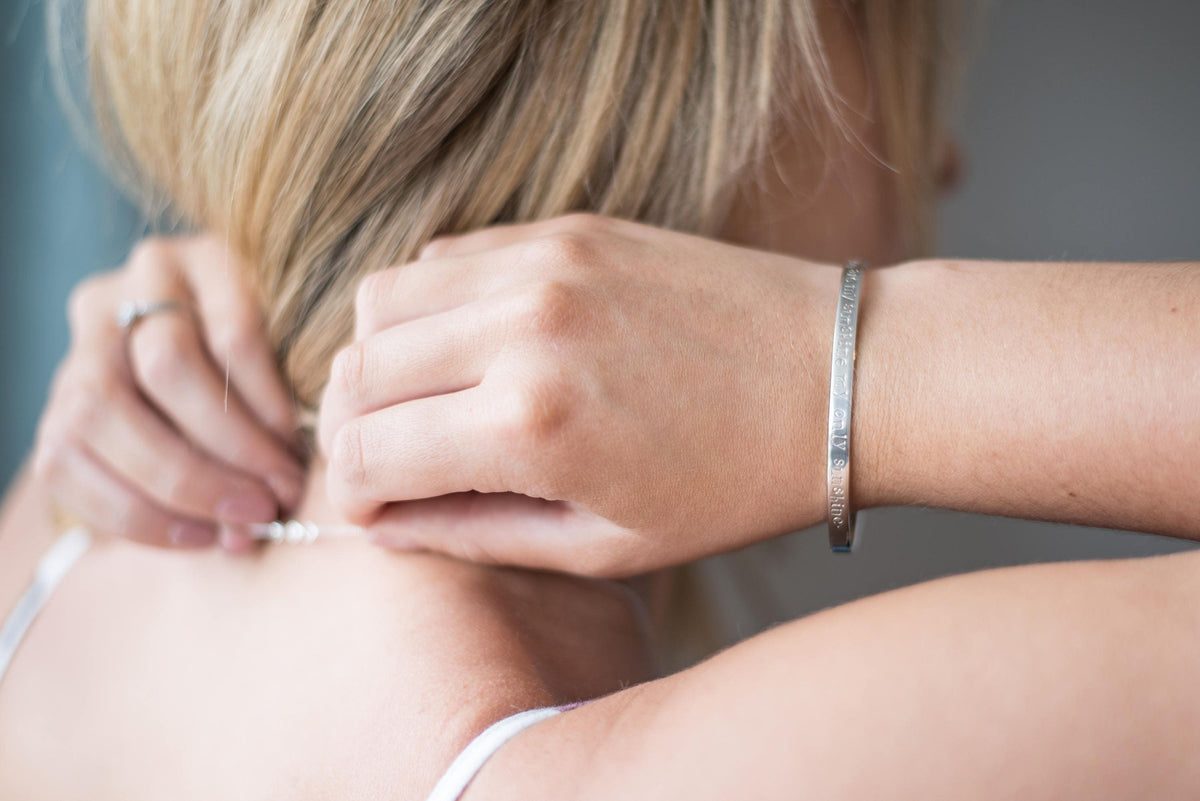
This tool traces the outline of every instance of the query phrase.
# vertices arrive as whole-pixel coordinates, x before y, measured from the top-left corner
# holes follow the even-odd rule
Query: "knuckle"
[[[195,496],[195,489],[198,485],[194,476],[190,476],[184,471],[164,469],[158,473],[157,484],[155,495],[168,507],[177,509],[186,508]]]
[[[60,483],[65,473],[66,451],[69,446],[66,440],[61,436],[44,433],[39,438],[34,453],[32,464],[32,469],[35,479],[47,485],[52,486]]]
[[[103,313],[104,287],[112,275],[108,273],[103,273],[86,278],[78,283],[69,294],[67,304],[67,318],[72,330],[77,332],[98,315]]]
[[[169,349],[161,346],[149,346],[140,351],[135,361],[138,376],[142,385],[148,389],[156,387],[174,387],[183,380],[184,371],[180,362]]]
[[[159,271],[165,262],[169,261],[172,245],[169,239],[161,237],[149,237],[138,242],[131,251],[127,264],[131,272],[140,274]]]
[[[378,310],[385,305],[390,294],[389,288],[393,282],[394,278],[391,270],[368,274],[359,283],[355,298],[355,307],[356,315],[360,324],[369,323],[378,317]]]
[[[530,241],[526,245],[526,257],[532,262],[546,268],[561,271],[572,271],[588,267],[595,258],[597,251],[594,241],[585,231],[569,230],[556,233]]]
[[[89,354],[84,354],[71,350],[55,369],[51,386],[51,400],[71,391],[82,383],[97,370],[97,365],[104,363]]]
[[[80,401],[86,404],[93,410],[107,406],[117,401],[125,394],[127,387],[123,378],[115,371],[100,368],[90,373],[84,383],[80,395]]]
[[[418,255],[418,260],[424,260],[437,259],[443,257],[449,250],[452,242],[454,241],[452,237],[438,237],[428,242],[420,251]]]
[[[159,344],[152,344],[138,349],[135,361],[138,375],[143,384],[148,387],[174,386],[182,379],[183,373],[182,367],[178,358],[169,348]]]
[[[102,405],[91,392],[75,392],[65,399],[58,424],[62,430],[72,436],[85,437],[96,428],[99,412]]]
[[[499,426],[503,437],[515,446],[527,446],[545,451],[546,447],[560,434],[569,418],[571,405],[566,393],[560,390],[559,382],[543,380],[531,380],[514,386],[507,391],[507,400],[500,405],[502,410]]]
[[[518,323],[524,333],[538,340],[551,340],[563,337],[577,325],[582,315],[583,293],[579,287],[557,280],[538,282],[521,293],[517,313]]]
[[[340,351],[336,356],[331,368],[331,385],[334,389],[335,393],[342,396],[342,401],[352,405],[362,391],[365,372],[365,345],[360,342],[355,342]]]
[[[60,431],[86,440],[95,432],[102,412],[118,399],[121,389],[119,380],[111,374],[101,371],[94,371],[74,382],[67,383],[58,389],[52,406],[48,409],[43,428],[49,431]]]
[[[193,346],[190,336],[182,326],[173,325],[161,328],[161,335],[153,337],[143,335],[134,337],[131,342],[133,362],[140,379],[148,386],[174,385],[186,375]]]
[[[214,355],[222,358],[227,356],[234,360],[243,360],[253,353],[261,336],[257,321],[250,319],[248,315],[237,315],[219,333],[213,334],[213,347],[218,351]]]
[[[361,490],[366,486],[367,470],[363,431],[358,423],[352,422],[344,425],[334,436],[330,456],[330,469],[337,478],[340,485],[350,491]]]
[[[181,242],[191,247],[201,247],[210,248],[216,251],[224,253],[226,249],[226,239],[211,232],[205,231],[181,238]]]

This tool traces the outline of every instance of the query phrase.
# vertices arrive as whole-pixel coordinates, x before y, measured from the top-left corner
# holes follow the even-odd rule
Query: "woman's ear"
[[[954,191],[961,185],[965,169],[965,159],[958,137],[944,129],[939,133],[934,170],[934,177],[936,189],[941,193],[946,193]]]

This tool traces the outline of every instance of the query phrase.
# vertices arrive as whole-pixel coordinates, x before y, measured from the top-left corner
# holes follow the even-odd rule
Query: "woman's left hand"
[[[731,549],[818,522],[823,517],[825,424],[829,354],[838,285],[838,270],[646,226],[584,215],[478,232],[433,242],[416,262],[373,275],[362,284],[357,303],[357,341],[337,356],[321,413],[320,441],[329,459],[330,497],[347,517],[371,527],[383,545],[443,551],[467,559],[608,576],[633,574]]]

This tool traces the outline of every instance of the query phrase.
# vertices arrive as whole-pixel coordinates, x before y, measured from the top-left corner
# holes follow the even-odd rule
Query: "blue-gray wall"
[[[967,184],[945,207],[941,250],[945,255],[1007,258],[1142,260],[1200,258],[1200,5],[1188,0],[1002,0],[993,3],[968,79],[961,128],[968,158]],[[43,5],[22,0],[0,0],[0,377],[0,486],[12,475],[28,449],[53,366],[65,347],[64,301],[70,286],[82,275],[118,264],[140,222],[74,145],[51,87],[43,44]],[[866,516],[864,548],[852,558],[829,562],[820,531],[803,537],[815,566],[798,591],[798,610],[934,575],[983,565],[1056,558],[1144,553],[1186,546],[1142,536],[918,510],[883,510]]]
[[[51,375],[68,342],[63,308],[70,289],[83,275],[119,264],[138,225],[138,217],[121,200],[92,161],[81,153],[55,95],[45,48],[44,5],[30,0],[0,0],[0,487],[5,486],[28,452]]]

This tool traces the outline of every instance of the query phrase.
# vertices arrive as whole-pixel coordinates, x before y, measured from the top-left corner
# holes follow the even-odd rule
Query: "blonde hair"
[[[412,258],[431,237],[508,221],[526,221],[583,209],[698,233],[716,234],[738,186],[764,158],[780,129],[797,124],[836,129],[838,104],[819,34],[815,0],[176,0],[88,0],[86,20],[91,86],[99,128],[140,191],[167,200],[192,226],[222,233],[253,268],[281,361],[301,403],[315,405],[334,353],[351,335],[352,296],[362,275]],[[931,132],[937,120],[941,16],[938,0],[870,0],[852,7],[861,20],[889,142],[887,160],[898,170],[916,231],[923,228],[931,178]]]

